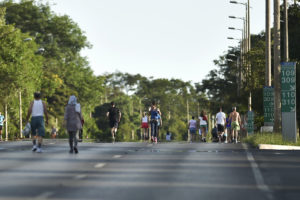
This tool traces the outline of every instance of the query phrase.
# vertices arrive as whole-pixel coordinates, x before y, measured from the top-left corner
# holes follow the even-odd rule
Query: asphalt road
[[[240,144],[186,143],[165,143],[154,145],[146,143],[80,143],[78,155],[68,153],[68,146],[66,141],[48,140],[44,146],[43,153],[32,153],[30,141],[6,142],[0,142],[0,200],[31,200],[38,199],[67,200],[96,200],[100,199],[141,200],[152,200],[156,199],[169,200],[186,199],[217,200],[254,200],[278,200],[287,200],[300,199],[300,151],[262,151],[254,149],[248,149],[246,145]]]

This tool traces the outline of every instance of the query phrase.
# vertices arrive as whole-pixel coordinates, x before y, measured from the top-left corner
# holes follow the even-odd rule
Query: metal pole
[[[7,106],[7,102],[5,105],[5,120],[6,118],[5,125],[5,132],[6,136],[5,141],[8,141],[8,117]]]
[[[20,125],[20,138],[23,138],[22,129],[22,104],[21,91],[19,91],[19,111]]]
[[[247,32],[248,30],[248,50],[252,49],[251,48],[251,41],[250,26],[250,0],[248,0],[247,9],[248,25]]]
[[[247,47],[247,54],[251,49],[251,42],[250,25],[250,0],[248,0],[248,2],[246,6],[247,12],[247,38],[248,36],[247,44],[248,42]],[[250,90],[248,104],[248,110],[251,111],[252,109],[252,100],[251,87]],[[251,69],[251,64],[247,58],[248,68],[249,77],[251,77],[252,70]],[[248,59],[248,56],[247,57]]]
[[[284,26],[285,24],[284,31],[284,62],[288,62],[289,60],[289,50],[288,45],[289,47],[288,36],[288,11],[287,0],[284,0]]]
[[[265,26],[266,32],[266,41],[265,58],[265,85],[270,87],[271,85],[271,39],[270,22],[270,0],[266,0],[266,28]]]
[[[281,60],[280,37],[280,0],[274,0],[274,100],[275,98],[274,105],[274,131],[276,132],[280,132],[281,122],[281,85],[280,74],[281,68],[280,64]]]
[[[187,125],[189,122],[189,102],[187,99]],[[189,129],[188,130],[188,141],[191,141]]]

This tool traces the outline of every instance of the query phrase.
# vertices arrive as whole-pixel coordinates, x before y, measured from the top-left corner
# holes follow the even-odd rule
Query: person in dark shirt
[[[116,107],[114,102],[111,102],[111,106],[108,110],[107,114],[106,114],[109,119],[109,121],[111,129],[112,139],[114,143],[115,140],[115,135],[117,131],[118,125],[120,121],[121,117],[121,113],[119,109]]]

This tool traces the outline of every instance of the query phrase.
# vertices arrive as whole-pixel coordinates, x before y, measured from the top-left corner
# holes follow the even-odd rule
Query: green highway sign
[[[273,87],[269,87],[265,86],[263,90],[263,97],[264,115],[264,122],[267,123],[272,124],[274,121],[274,89]]]
[[[282,108],[282,112],[295,112],[296,108],[296,74],[295,63],[291,63],[289,62],[287,63],[282,63],[281,72],[281,95],[282,101],[281,99]]]

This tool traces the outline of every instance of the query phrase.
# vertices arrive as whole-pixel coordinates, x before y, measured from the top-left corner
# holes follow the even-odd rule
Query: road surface
[[[133,200],[152,200],[156,199],[169,200],[183,199],[188,200],[194,199],[211,200],[266,200],[291,200],[300,198],[300,151],[264,151],[248,148],[243,144],[193,143],[163,143],[155,145],[144,143],[79,143],[79,154],[69,154],[67,140],[46,140],[42,153],[31,153],[31,141],[5,142],[0,142],[0,200],[32,200],[36,199],[67,200],[96,200],[100,199]]]

